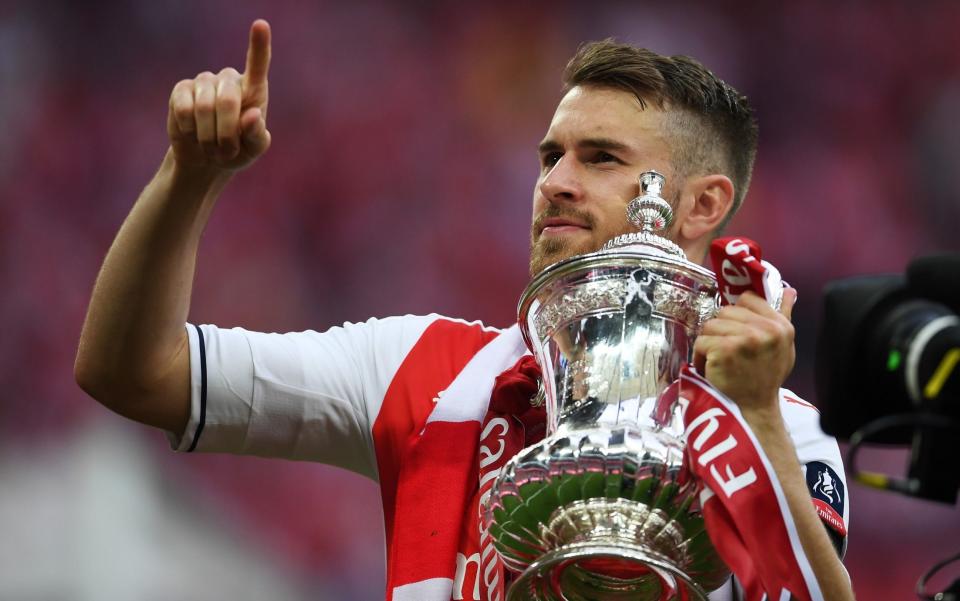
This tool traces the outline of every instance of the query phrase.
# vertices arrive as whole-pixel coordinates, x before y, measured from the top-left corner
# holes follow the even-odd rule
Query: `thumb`
[[[696,371],[702,376],[706,377],[707,348],[707,340],[705,336],[701,334],[694,343],[693,356],[691,362]]]
[[[798,294],[796,289],[788,287],[784,289],[780,309],[780,313],[788,319],[792,319],[792,312],[798,298]]]
[[[245,111],[240,120],[240,124],[242,140],[245,147],[252,157],[257,157],[269,148],[271,141],[271,135],[267,129],[262,113],[259,108],[253,108]]]

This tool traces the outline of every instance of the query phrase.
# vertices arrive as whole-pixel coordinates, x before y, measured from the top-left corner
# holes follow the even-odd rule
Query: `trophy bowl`
[[[681,367],[690,361],[693,343],[704,322],[718,311],[716,278],[709,270],[688,261],[678,247],[646,231],[617,238],[598,252],[577,256],[553,265],[536,276],[520,298],[519,310],[520,328],[542,371],[547,417],[547,437],[522,451],[505,465],[495,481],[484,509],[484,523],[506,568],[519,573],[507,591],[507,600],[703,600],[730,575],[707,535],[700,510],[699,490],[684,464],[683,402],[678,379]]]

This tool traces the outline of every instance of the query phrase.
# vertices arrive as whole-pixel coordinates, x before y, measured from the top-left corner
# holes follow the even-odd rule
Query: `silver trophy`
[[[597,252],[573,257],[541,271],[524,291],[519,304],[519,325],[542,371],[547,415],[547,438],[523,450],[503,467],[484,508],[484,521],[507,568],[519,573],[507,591],[507,600],[701,600],[727,580],[730,572],[717,554],[704,527],[695,483],[684,466],[684,429],[677,381],[681,367],[690,361],[694,341],[705,321],[714,315],[719,307],[715,274],[687,260],[681,248],[656,234],[672,221],[671,207],[660,195],[665,178],[653,171],[640,175],[640,195],[627,206],[628,217],[641,231],[616,237]]]

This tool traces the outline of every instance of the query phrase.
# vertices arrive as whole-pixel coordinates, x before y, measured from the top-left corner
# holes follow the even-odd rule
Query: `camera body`
[[[910,264],[905,275],[864,276],[833,282],[825,288],[822,320],[817,342],[816,385],[824,431],[845,440],[868,425],[892,416],[905,416],[872,438],[871,442],[912,445],[909,476],[918,484],[909,494],[954,504],[960,484],[960,437],[946,427],[960,420],[960,254],[919,258]],[[922,416],[926,420],[923,425],[909,416]]]

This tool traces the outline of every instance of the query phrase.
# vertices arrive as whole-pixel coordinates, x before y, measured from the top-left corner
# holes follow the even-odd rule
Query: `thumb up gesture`
[[[205,70],[194,78],[179,81],[173,88],[169,102],[167,129],[175,161],[180,167],[218,171],[234,171],[246,167],[267,150],[271,139],[266,124],[268,97],[268,72],[271,55],[271,33],[269,24],[260,18],[251,25],[245,70],[242,74],[233,68],[224,68],[216,74]]]

